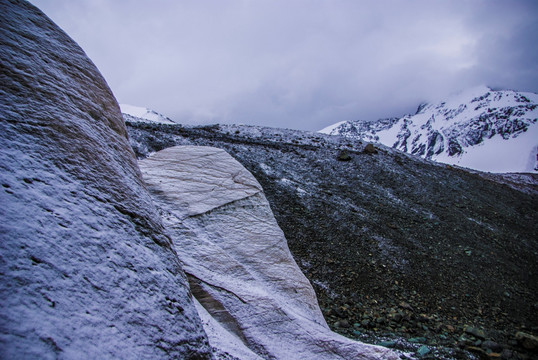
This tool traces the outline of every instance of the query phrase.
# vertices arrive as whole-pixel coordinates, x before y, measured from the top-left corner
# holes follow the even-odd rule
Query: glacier
[[[21,359],[88,358],[112,359],[155,358],[187,358],[210,359],[212,355],[202,324],[190,295],[190,289],[180,262],[144,183],[129,143],[119,107],[105,80],[80,47],[29,2],[9,0],[0,3],[1,80],[0,87],[0,184],[0,219],[0,302],[0,357]]]
[[[211,147],[195,146],[177,146],[160,151],[140,162],[140,167],[148,187],[160,209],[163,220],[172,237],[177,253],[182,261],[195,298],[209,315],[203,316],[210,325],[205,327],[212,344],[222,338],[224,328],[228,337],[236,341],[220,345],[222,351],[233,354],[238,344],[243,344],[242,353],[251,352],[258,355],[251,358],[302,359],[396,359],[400,357],[385,348],[363,344],[333,333],[325,322],[312,287],[293,259],[282,231],[278,226],[260,184],[244,167],[223,150]],[[222,326],[219,332],[213,331],[215,322]]]

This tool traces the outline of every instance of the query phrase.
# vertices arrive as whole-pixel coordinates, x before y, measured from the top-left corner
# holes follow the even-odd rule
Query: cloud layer
[[[225,1],[165,0],[140,1],[136,0],[31,0],[79,43],[100,69],[120,102],[149,107],[179,121],[190,123],[229,122],[314,130],[342,120],[361,119],[371,120],[413,112],[420,102],[437,100],[453,92],[483,84],[495,87],[538,92],[538,2],[531,0],[420,1],[388,0],[229,0]]]

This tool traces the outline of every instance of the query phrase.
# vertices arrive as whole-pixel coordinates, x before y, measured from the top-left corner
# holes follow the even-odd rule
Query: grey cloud
[[[482,84],[538,92],[537,2],[531,0],[421,1],[389,0],[385,1],[305,0],[155,1],[57,0],[32,0],[81,45],[103,73],[120,102],[149,107],[177,120],[191,123],[230,122],[316,130],[337,121],[355,119],[375,119],[412,112],[420,102],[437,100],[455,91]]]

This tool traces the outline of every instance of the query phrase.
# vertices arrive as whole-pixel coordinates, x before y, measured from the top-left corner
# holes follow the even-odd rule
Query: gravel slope
[[[417,351],[425,358],[536,358],[536,354],[516,338],[516,333],[537,334],[538,315],[538,252],[537,197],[535,193],[525,193],[462,169],[433,163],[380,145],[368,146],[362,142],[314,133],[246,126],[219,125],[200,127],[129,123],[128,128],[132,146],[140,158],[151,152],[177,144],[209,145],[225,149],[251,171],[261,184],[278,222],[285,234],[291,251],[304,273],[313,284],[326,319],[333,329],[347,336],[402,349]]]

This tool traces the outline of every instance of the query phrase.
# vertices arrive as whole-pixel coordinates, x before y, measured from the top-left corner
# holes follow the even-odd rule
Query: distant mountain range
[[[407,115],[400,118],[389,118],[376,121],[353,120],[341,122],[322,129],[322,133],[379,142],[386,145],[427,159],[483,171],[500,173],[509,172],[538,172],[538,94],[508,90],[496,91],[482,85],[462,92],[436,104],[421,104],[414,115]]]

